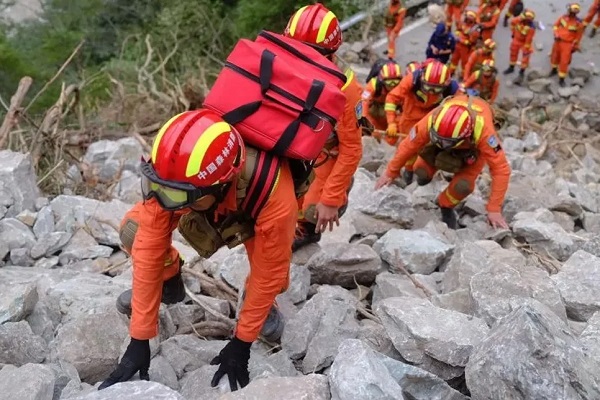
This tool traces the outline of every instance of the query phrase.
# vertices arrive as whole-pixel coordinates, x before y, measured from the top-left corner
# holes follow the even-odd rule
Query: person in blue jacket
[[[454,36],[450,31],[450,27],[443,22],[437,24],[436,28],[429,41],[426,51],[426,57],[436,59],[445,64],[447,64],[455,48],[456,40]]]

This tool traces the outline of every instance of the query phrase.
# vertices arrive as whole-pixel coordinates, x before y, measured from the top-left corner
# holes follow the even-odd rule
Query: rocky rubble
[[[369,137],[363,137],[364,153],[340,228],[323,234],[322,241],[294,253],[289,289],[276,298],[287,323],[279,347],[258,341],[252,345],[249,386],[232,394],[225,379],[214,389],[209,382],[217,367],[209,364],[226,343],[224,334],[199,338],[195,326],[235,317],[235,297],[217,296],[214,281],[227,286],[232,293],[241,290],[250,268],[244,248],[222,249],[208,260],[201,260],[177,232],[173,244],[184,254],[188,265],[208,278],[184,272],[184,281],[193,296],[178,304],[160,307],[160,335],[152,341],[151,383],[135,379],[99,392],[96,388],[116,366],[128,342],[128,319],[115,311],[116,296],[131,286],[131,263],[120,247],[118,228],[124,214],[140,197],[137,164],[143,148],[131,138],[93,143],[83,158],[83,171],[72,165],[68,175],[71,192],[90,174],[111,189],[102,200],[73,195],[69,190],[53,198],[42,197],[28,155],[0,150],[0,399],[48,400],[161,399],[242,399],[275,398],[298,399],[476,399],[541,398],[600,399],[600,214],[600,151],[590,143],[579,143],[566,150],[557,145],[549,146],[545,130],[554,131],[560,118],[570,136],[579,131],[583,139],[600,133],[600,117],[595,100],[582,95],[577,84],[591,78],[575,68],[572,87],[556,89],[539,71],[530,70],[528,83],[498,102],[507,120],[499,132],[513,171],[503,211],[511,229],[494,232],[487,224],[485,206],[491,180],[487,172],[481,175],[474,192],[458,209],[460,229],[453,231],[440,222],[436,198],[447,183],[442,176],[422,188],[399,179],[383,190],[373,191],[374,183],[394,149]],[[521,111],[537,125],[521,127]],[[358,44],[352,51],[363,54]]]

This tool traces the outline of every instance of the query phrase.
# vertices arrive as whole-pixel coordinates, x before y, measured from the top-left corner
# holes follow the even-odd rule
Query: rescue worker
[[[327,229],[332,230],[335,223],[339,226],[339,219],[345,211],[354,175],[362,156],[362,131],[357,120],[362,117],[362,89],[352,69],[346,69],[347,82],[342,89],[346,96],[345,110],[337,123],[335,132],[328,140],[325,148],[316,161],[315,178],[306,194],[299,202],[301,210],[292,249],[295,251],[306,244],[318,242],[321,237],[321,233]],[[284,34],[289,37],[306,43],[334,61],[334,54],[342,43],[342,34],[337,17],[321,3],[302,7],[290,18]],[[321,36],[321,31],[326,34]]]
[[[385,131],[387,127],[387,121],[384,107],[387,94],[395,87],[399,84],[402,77],[401,68],[396,62],[390,60],[381,69],[377,77],[372,78],[367,84],[362,94],[362,108],[364,113],[366,109],[366,117],[376,130]],[[373,135],[379,142],[381,139],[381,134],[374,131]]]
[[[492,227],[509,228],[501,213],[502,206],[510,178],[510,167],[495,131],[493,113],[490,105],[485,100],[463,94],[459,94],[448,99],[421,119],[411,131],[409,137],[400,143],[393,158],[388,164],[386,170],[376,183],[375,190],[388,185],[398,176],[403,165],[412,157],[419,156],[414,166],[418,184],[424,185],[429,183],[438,169],[455,174],[449,185],[439,196],[437,202],[441,209],[442,219],[451,229],[458,229],[458,223],[454,208],[474,190],[475,182],[485,165],[488,165],[492,177],[491,191],[487,205],[488,220]]]
[[[594,1],[589,10],[587,16],[583,19],[584,27],[587,27],[591,23],[596,15],[596,19],[589,36],[591,38],[595,37],[597,31],[600,26],[600,0],[594,0]]]
[[[554,43],[551,54],[551,63],[552,69],[549,76],[553,76],[558,73],[560,86],[565,86],[565,80],[572,57],[572,53],[580,49],[579,44],[585,28],[581,19],[577,17],[581,7],[578,3],[570,3],[567,7],[567,14],[558,18],[553,27],[554,35]]]
[[[463,88],[466,90],[471,89],[478,92],[477,96],[478,96],[485,100],[490,104],[493,104],[497,96],[499,88],[499,82],[496,77],[497,73],[494,60],[489,59],[483,61],[481,68],[475,72],[463,83]]]
[[[447,64],[453,51],[454,51],[456,44],[456,40],[451,32],[449,26],[442,22],[437,24],[436,28],[429,40],[426,52],[426,58],[431,59],[436,59],[442,63]]]
[[[477,22],[477,13],[471,10],[467,10],[464,14],[462,23],[459,26],[455,34],[456,40],[456,44],[455,49],[452,55],[449,69],[451,74],[454,74],[460,64],[461,69],[461,73],[464,72],[468,59],[480,36],[480,31]]]
[[[482,48],[478,49],[471,53],[468,60],[464,70],[463,78],[471,76],[472,72],[480,69],[484,61],[488,59],[494,59],[493,53],[496,48],[496,42],[492,39],[487,39],[483,44]]]
[[[387,94],[385,107],[387,122],[386,141],[391,145],[395,145],[400,136],[406,136],[414,125],[425,115],[442,101],[444,97],[450,96],[458,91],[459,87],[458,83],[451,78],[448,67],[436,60],[427,59],[415,72],[405,75],[398,86]],[[413,160],[407,160],[403,177],[407,184],[411,184],[413,177]],[[400,119],[397,116],[397,109],[401,109]]]
[[[388,40],[388,47],[385,53],[386,53],[388,58],[393,60],[396,55],[396,40],[403,26],[407,10],[403,6],[400,0],[391,0],[388,8],[384,16],[384,22]]]
[[[507,11],[504,17],[503,27],[508,27],[508,22],[514,17],[519,16],[522,12],[524,7],[523,2],[522,0],[511,0],[511,2]],[[500,8],[501,10],[504,8],[504,4],[508,1],[504,0],[503,4],[501,4]]]
[[[478,11],[478,23],[481,28],[481,39],[484,41],[492,38],[496,27],[499,21],[499,18],[501,13],[499,5],[499,0],[486,0],[480,7]]]
[[[462,13],[469,4],[469,0],[446,0],[446,14],[447,18],[446,23],[449,29],[451,29],[453,22],[456,21],[457,29],[460,23]]]
[[[520,84],[524,77],[525,71],[529,65],[530,57],[533,52],[533,40],[536,30],[536,25],[534,21],[535,17],[535,13],[531,9],[526,9],[522,14],[512,19],[511,23],[512,39],[510,47],[510,62],[509,66],[504,72],[504,74],[509,74],[513,72],[518,59],[519,53],[522,52],[522,57],[520,66],[519,75],[515,83]]]
[[[412,61],[408,63],[407,64],[405,68],[404,75],[406,75],[413,72],[419,68],[420,67],[420,63],[416,61]]]
[[[126,381],[139,371],[141,379],[148,380],[148,370],[151,358],[149,340],[157,335],[160,302],[171,303],[183,300],[185,294],[181,274],[182,259],[172,244],[172,233],[176,228],[203,257],[208,257],[222,245],[244,242],[250,263],[250,270],[245,289],[245,297],[232,338],[210,364],[220,364],[210,384],[215,387],[223,375],[227,373],[232,391],[237,389],[237,380],[243,388],[249,382],[248,365],[251,345],[257,338],[272,308],[276,296],[287,288],[297,207],[294,183],[287,160],[279,159],[245,146],[239,133],[212,111],[201,109],[176,115],[163,125],[154,141],[150,158],[141,162],[143,200],[134,205],[126,214],[121,224],[120,235],[123,246],[132,256],[133,270],[133,286],[128,295],[131,312],[130,334],[131,340],[117,368],[98,388],[103,389],[116,383]],[[246,186],[255,173],[258,157],[275,168],[273,179],[262,181],[269,196],[254,220],[243,206]],[[126,297],[127,292],[120,296],[119,301]]]

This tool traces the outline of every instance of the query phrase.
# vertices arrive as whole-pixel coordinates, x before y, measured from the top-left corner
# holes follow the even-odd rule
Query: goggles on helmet
[[[142,174],[141,183],[141,189],[144,200],[148,200],[154,196],[162,208],[168,211],[175,211],[190,206],[205,196],[219,192],[226,184],[213,185],[208,187],[196,187],[189,183],[167,181],[160,178],[156,173],[150,162],[146,161],[143,157],[140,168]]]
[[[434,85],[428,84],[423,82],[421,86],[422,91],[428,93],[436,94],[440,94],[444,91],[444,87],[439,85]]]
[[[396,86],[400,83],[400,80],[398,79],[386,79],[388,80],[383,80],[383,83],[386,88],[392,88]]]
[[[445,150],[459,146],[464,140],[464,138],[449,138],[441,137],[437,131],[432,126],[429,131],[430,139],[431,143],[440,148]]]

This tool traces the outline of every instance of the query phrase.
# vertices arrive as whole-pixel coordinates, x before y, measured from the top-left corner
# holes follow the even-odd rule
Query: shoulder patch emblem
[[[492,135],[487,141],[488,145],[493,149],[495,153],[498,153],[502,148],[496,136],[494,135]]]
[[[363,91],[361,96],[363,100],[365,100],[369,99],[369,98],[371,94],[368,90],[365,90]]]
[[[361,119],[363,115],[363,106],[362,101],[358,101],[355,107],[355,111],[356,117],[357,119]]]
[[[411,141],[414,141],[416,137],[416,129],[414,128],[412,128],[409,133],[409,137]]]

